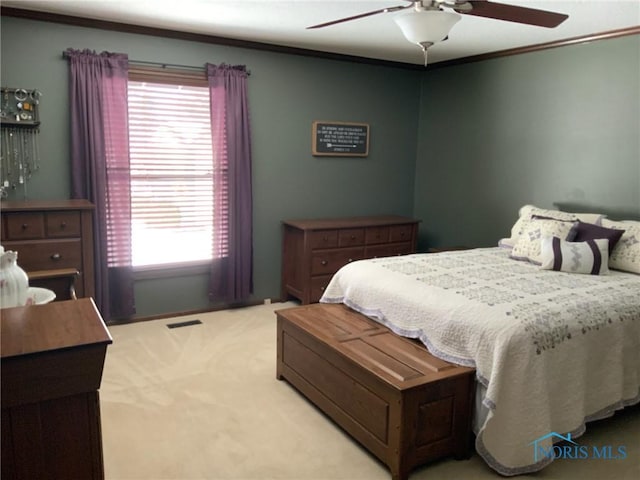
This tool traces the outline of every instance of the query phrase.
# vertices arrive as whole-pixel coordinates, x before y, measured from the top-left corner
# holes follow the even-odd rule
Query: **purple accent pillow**
[[[625,231],[626,230],[607,228],[593,224],[578,221],[575,227],[575,235],[571,241],[580,242],[588,240],[603,239],[608,239],[609,241],[608,251],[610,255]]]

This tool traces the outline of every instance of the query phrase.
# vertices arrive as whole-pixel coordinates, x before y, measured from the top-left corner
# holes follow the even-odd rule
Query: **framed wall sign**
[[[337,122],[314,121],[312,125],[312,154],[315,156],[321,156],[364,157],[368,156],[369,142],[369,125],[361,123]]]

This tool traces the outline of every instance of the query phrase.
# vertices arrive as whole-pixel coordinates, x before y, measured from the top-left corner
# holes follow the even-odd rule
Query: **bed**
[[[513,249],[496,247],[365,260],[349,263],[335,274],[321,299],[322,303],[342,303],[391,329],[395,334],[420,340],[433,355],[447,361],[476,369],[477,390],[473,429],[476,436],[476,451],[497,473],[510,476],[540,470],[553,461],[553,440],[570,433],[572,440],[584,433],[587,422],[612,415],[616,410],[640,402],[640,275],[611,269],[606,275],[586,275],[541,269],[539,265],[513,259]]]

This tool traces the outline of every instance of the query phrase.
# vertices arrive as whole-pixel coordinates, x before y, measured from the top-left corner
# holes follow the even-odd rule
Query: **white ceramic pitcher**
[[[6,251],[0,246],[0,308],[5,308],[26,305],[28,294],[28,277],[24,270],[17,264],[17,252],[11,251]]]

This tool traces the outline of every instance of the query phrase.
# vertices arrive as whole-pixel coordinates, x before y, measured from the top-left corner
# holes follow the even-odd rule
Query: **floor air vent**
[[[199,324],[203,324],[202,323],[201,321],[196,319],[197,320],[192,320],[167,324],[167,327],[171,329],[176,328],[190,326]]]

